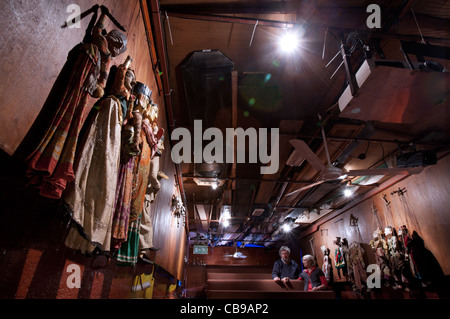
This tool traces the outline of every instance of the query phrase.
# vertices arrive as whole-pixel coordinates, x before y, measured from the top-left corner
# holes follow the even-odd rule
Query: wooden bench
[[[335,299],[335,294],[332,290],[308,292],[304,290],[304,280],[292,280],[287,284],[277,283],[272,280],[271,272],[271,268],[224,266],[219,267],[206,267],[206,295],[208,299]]]

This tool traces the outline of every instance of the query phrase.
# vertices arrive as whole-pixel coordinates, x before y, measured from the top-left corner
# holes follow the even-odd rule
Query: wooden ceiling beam
[[[189,4],[161,5],[161,10],[173,13],[174,12],[192,13],[221,14],[235,14],[239,13],[256,14],[287,14],[291,13],[295,14],[298,10],[296,1],[261,1],[253,2],[235,1],[237,2],[221,3],[211,3]]]

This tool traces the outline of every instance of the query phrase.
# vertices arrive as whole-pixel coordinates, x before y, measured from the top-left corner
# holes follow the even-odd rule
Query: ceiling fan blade
[[[295,152],[299,156],[306,159],[312,167],[319,171],[322,171],[326,169],[326,167],[318,157],[303,140],[294,139],[290,141],[291,145],[295,148]],[[287,164],[293,166],[294,162],[294,161],[288,161]]]
[[[289,196],[294,194],[305,190],[313,187],[317,185],[319,185],[325,182],[325,180],[323,180],[313,183],[301,188],[294,191],[284,196]]]
[[[424,167],[412,167],[408,168],[386,168],[358,170],[350,170],[349,172],[345,173],[350,176],[356,176],[377,175],[392,175],[413,174],[418,174],[423,171]]]

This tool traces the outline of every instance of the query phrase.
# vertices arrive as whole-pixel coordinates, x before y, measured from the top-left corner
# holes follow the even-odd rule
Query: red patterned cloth
[[[112,58],[108,46],[108,41],[102,33],[102,23],[104,15],[94,29],[92,33],[92,43],[80,44],[78,55],[65,91],[61,97],[52,122],[37,147],[26,159],[27,165],[26,175],[30,179],[28,183],[38,189],[41,196],[57,199],[61,198],[68,182],[74,181],[75,176],[73,167],[78,140],[81,129],[89,113],[88,104],[90,96],[101,97],[107,80],[109,67]]]

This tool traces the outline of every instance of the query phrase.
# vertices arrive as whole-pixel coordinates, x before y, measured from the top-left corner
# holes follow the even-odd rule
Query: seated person
[[[286,283],[290,281],[290,279],[296,279],[300,276],[301,270],[298,264],[294,261],[290,259],[290,248],[286,246],[282,246],[279,251],[279,256],[280,254],[281,259],[277,260],[274,264],[272,272],[272,277],[274,281],[278,283],[281,282]]]
[[[304,290],[307,291],[323,290],[328,289],[328,285],[324,274],[321,269],[316,267],[316,263],[314,257],[310,255],[305,255],[302,259],[304,267],[304,271],[300,273],[299,280],[304,280],[305,283]]]

